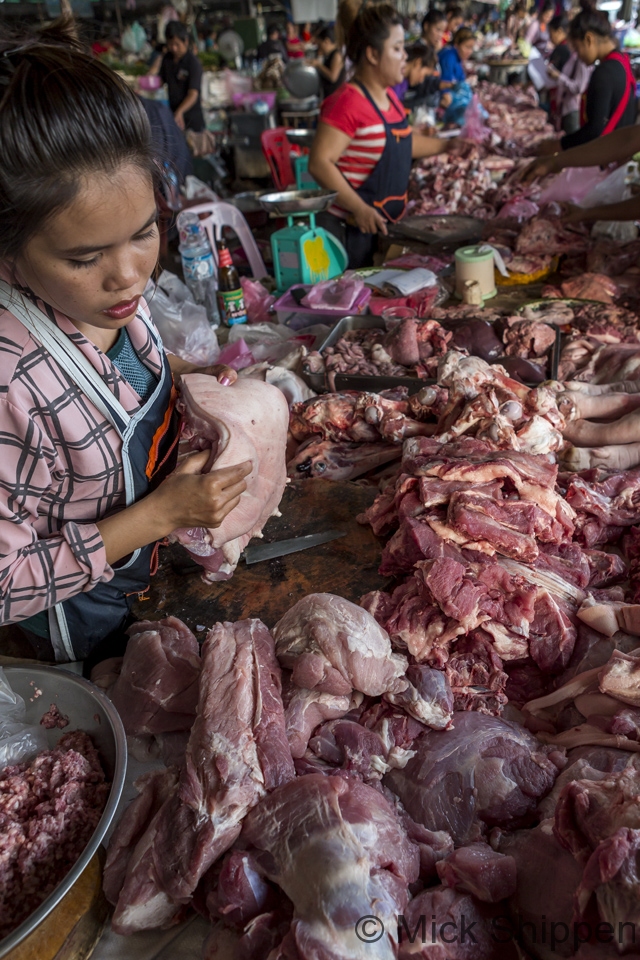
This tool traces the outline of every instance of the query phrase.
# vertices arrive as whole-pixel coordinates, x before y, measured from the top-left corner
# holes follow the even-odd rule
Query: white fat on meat
[[[273,633],[276,644],[276,652],[281,665],[292,670],[292,683],[308,690],[315,690],[339,696],[349,696],[354,689],[368,696],[378,696],[384,693],[404,690],[408,684],[404,677],[407,666],[406,658],[393,653],[388,635],[368,612],[343,598],[329,594],[310,594],[293,606],[275,626]]]
[[[192,528],[175,531],[173,536],[182,543],[205,569],[204,579],[212,581],[230,578],[244,548],[252,537],[259,536],[268,519],[276,514],[286,483],[286,449],[289,414],[287,401],[279,389],[269,384],[253,379],[240,379],[230,386],[221,386],[214,377],[200,374],[188,374],[181,378],[181,405],[185,419],[183,436],[193,450],[211,449],[209,469],[219,469],[250,461],[253,469],[246,479],[247,489],[241,496],[239,503],[217,529]]]

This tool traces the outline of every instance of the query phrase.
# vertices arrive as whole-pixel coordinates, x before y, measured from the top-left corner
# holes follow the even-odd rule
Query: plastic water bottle
[[[220,323],[217,302],[217,292],[216,269],[210,244],[206,233],[197,215],[188,211],[183,211],[178,215],[177,222],[180,239],[179,249],[181,256],[184,279],[196,302],[205,306],[210,323],[216,326]]]

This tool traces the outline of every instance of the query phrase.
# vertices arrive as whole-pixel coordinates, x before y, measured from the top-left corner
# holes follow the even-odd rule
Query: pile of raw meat
[[[335,378],[337,374],[380,377],[412,377],[434,380],[438,377],[438,366],[450,348],[477,356],[490,363],[497,362],[523,382],[540,383],[550,374],[549,363],[550,353],[556,341],[556,329],[548,323],[523,316],[503,316],[490,308],[457,305],[433,308],[430,320],[408,318],[398,322],[389,329],[355,329],[321,352],[311,352],[304,360],[304,371],[309,374],[324,374],[330,390],[335,391]]]
[[[62,735],[55,749],[38,754],[32,761],[6,767],[0,773],[0,940],[22,923],[46,898],[63,879],[82,853],[101,818],[110,790],[95,747],[87,734],[78,730]]]
[[[290,477],[322,477],[335,480],[352,479],[401,456],[399,445],[408,438],[437,436],[442,443],[464,436],[481,439],[494,449],[511,449],[523,452],[549,454],[561,449],[564,418],[557,407],[554,389],[544,386],[531,388],[510,377],[503,366],[451,349],[439,361],[437,385],[426,386],[411,398],[404,387],[375,394],[350,392],[326,394],[292,406],[290,421],[291,450],[287,469]],[[535,324],[525,320],[521,338],[526,343]],[[529,363],[516,357],[517,363]]]
[[[388,635],[364,609],[332,595],[314,594],[298,602],[270,631],[258,619],[214,625],[198,659],[196,640],[178,620],[141,624],[132,636],[117,683],[123,694],[135,674],[136,697],[145,697],[149,708],[143,720],[131,695],[119,706],[129,737],[149,736],[150,727],[183,739],[183,752],[175,751],[176,765],[147,773],[136,782],[139,794],[126,810],[111,839],[104,876],[104,892],[115,906],[112,927],[123,934],[176,924],[192,909],[236,932],[235,955],[251,960],[271,957],[323,960],[371,956],[359,935],[358,920],[373,915],[386,926],[373,955],[390,960],[406,953],[398,939],[397,918],[429,911],[443,923],[462,912],[477,922],[481,947],[474,955],[488,959],[493,905],[514,893],[518,880],[513,860],[494,851],[487,842],[494,827],[510,830],[534,822],[537,803],[548,794],[565,762],[564,749],[538,743],[532,734],[516,723],[478,713],[455,713],[453,694],[445,674],[393,651]],[[149,655],[151,643],[165,649],[164,668],[156,670]],[[197,680],[198,696],[187,715],[184,693]],[[220,933],[214,928],[205,955],[214,958]]]
[[[554,137],[553,127],[548,123],[548,114],[540,108],[533,88],[526,90],[513,86],[506,86],[485,82],[478,84],[477,90],[478,98],[488,114],[485,124],[492,131],[486,146],[496,154],[515,158],[533,155],[539,142]]]

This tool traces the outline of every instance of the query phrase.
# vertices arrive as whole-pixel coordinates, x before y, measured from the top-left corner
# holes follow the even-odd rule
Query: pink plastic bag
[[[250,324],[256,323],[273,322],[277,321],[275,315],[269,313],[276,298],[270,294],[260,281],[252,280],[243,276],[240,281],[243,290],[245,306],[247,311],[247,317]]]
[[[461,138],[476,143],[482,143],[491,136],[491,129],[485,125],[484,120],[486,113],[479,100],[478,96],[474,94],[471,101],[464,114],[464,124],[460,133]]]
[[[255,359],[249,348],[243,339],[227,344],[221,352],[217,362],[231,367],[237,371],[242,369],[255,363]]]
[[[607,171],[603,171],[598,167],[591,167],[581,168],[577,167],[565,169],[553,179],[547,189],[543,191],[538,201],[540,206],[553,201],[561,203],[572,203],[577,204],[591,192],[595,186],[608,176]]]
[[[361,277],[346,273],[339,277],[331,280],[320,282],[311,288],[302,300],[302,305],[314,309],[320,309],[328,307],[342,309],[348,311],[353,306],[365,285]]]
[[[370,312],[374,315],[380,316],[384,310],[390,307],[407,307],[412,308],[420,319],[429,317],[433,308],[444,302],[448,297],[447,291],[439,284],[435,284],[407,297],[390,298],[372,297],[369,303]]]

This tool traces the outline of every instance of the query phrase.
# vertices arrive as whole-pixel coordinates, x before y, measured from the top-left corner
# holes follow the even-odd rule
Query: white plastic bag
[[[4,672],[0,666],[0,772],[7,766],[18,764],[30,758],[36,754],[48,748],[48,744],[45,729],[37,725],[30,725],[25,722],[26,709],[24,700],[12,690]]]
[[[627,165],[623,164],[595,185],[579,202],[579,206],[587,209],[598,206],[618,203],[631,196],[630,190],[626,182],[628,172]]]
[[[205,307],[195,303],[188,288],[174,275],[164,270],[155,286],[151,280],[145,291],[145,295],[152,318],[160,333],[166,350],[174,355],[200,366],[206,366],[217,362],[220,351],[215,331],[209,324]]]

